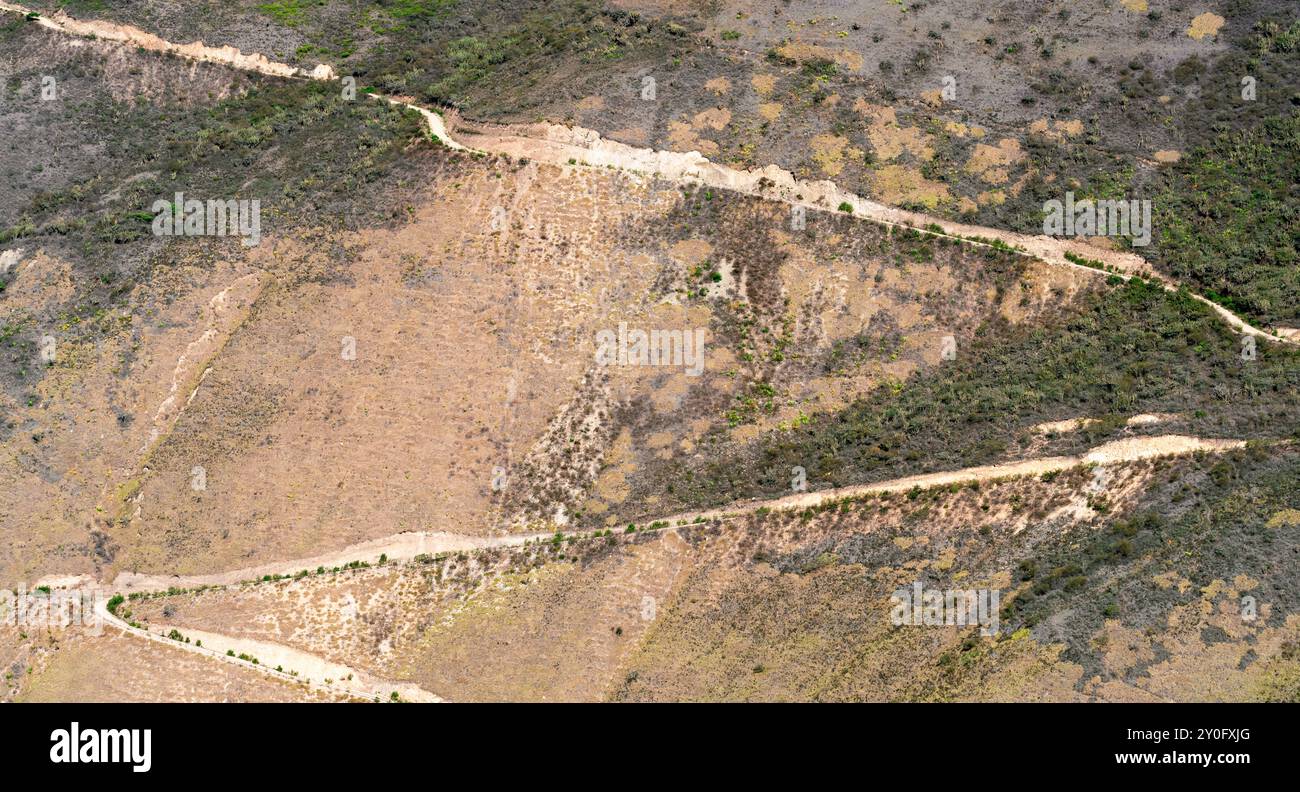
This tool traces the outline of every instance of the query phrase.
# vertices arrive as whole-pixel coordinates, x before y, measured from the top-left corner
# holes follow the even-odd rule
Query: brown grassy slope
[[[474,533],[577,517],[592,527],[616,524],[660,510],[655,493],[636,493],[629,483],[641,469],[671,464],[707,436],[734,443],[806,413],[836,409],[869,385],[938,363],[943,335],[966,339],[990,315],[1022,322],[1070,297],[1082,286],[1072,274],[961,246],[893,236],[870,224],[814,213],[805,232],[789,233],[783,206],[707,192],[684,195],[669,185],[605,171],[452,156],[411,163],[432,186],[409,201],[409,223],[339,236],[326,231],[271,239],[247,256],[246,267],[264,284],[251,309],[210,364],[211,370],[170,431],[152,452],[136,498],[118,535],[126,553],[118,568],[163,572],[212,571],[313,552],[412,529]],[[707,329],[702,376],[675,367],[597,367],[595,333],[624,323],[639,329]],[[205,469],[206,491],[189,487],[195,466]],[[753,402],[754,388],[770,386],[778,399]],[[356,339],[356,360],[342,358],[344,338]],[[497,470],[505,472],[503,492],[492,489]]]

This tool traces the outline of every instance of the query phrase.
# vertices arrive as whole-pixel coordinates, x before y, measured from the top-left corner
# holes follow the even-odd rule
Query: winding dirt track
[[[592,130],[544,124],[513,127],[451,122],[468,143],[454,139],[444,115],[398,98],[370,94],[375,98],[421,112],[432,134],[450,148],[521,157],[560,166],[612,167],[645,175],[740,192],[818,210],[831,210],[843,203],[851,204],[854,215],[889,225],[916,228],[983,246],[993,239],[1047,262],[1103,275],[1104,271],[1068,260],[1066,252],[1111,266],[1128,276],[1153,274],[1149,266],[1137,255],[1100,249],[1079,241],[1019,234],[999,229],[966,225],[877,203],[843,190],[830,181],[804,181],[773,165],[759,170],[739,170],[711,162],[697,152],[681,153],[637,148],[606,140]],[[769,501],[748,501],[720,509],[674,515],[660,521],[671,527],[703,520],[731,520],[763,509],[801,509],[844,497],[1040,474],[1089,464],[1110,465],[1159,456],[1222,451],[1243,446],[1244,442],[1169,435],[1126,439],[1106,444],[1079,456],[1053,457],[915,476],[867,485],[797,494]],[[105,622],[128,633],[335,694],[343,693],[362,699],[387,698],[394,690],[406,701],[441,701],[439,697],[410,684],[376,680],[339,664],[288,647],[190,630],[205,646],[179,642],[126,623],[101,605],[96,611]],[[313,557],[202,576],[118,575],[111,588],[124,594],[211,585],[223,585],[323,566],[331,567],[385,555],[394,561],[443,552],[518,545],[552,536],[547,534],[476,537],[440,532],[408,532]],[[69,35],[97,38],[283,78],[323,80],[339,79],[330,67],[321,65],[309,71],[227,46],[211,47],[199,42],[178,45],[136,28],[99,21],[79,21],[60,13],[35,20],[42,26]],[[1238,332],[1300,345],[1300,330],[1279,330],[1278,336],[1253,327],[1227,309],[1195,294]],[[258,657],[262,664],[255,665],[224,654],[227,649]],[[0,10],[29,15],[30,9],[0,0]],[[92,581],[82,578],[52,577],[68,587]],[[266,666],[267,661],[299,671],[297,676]]]
[[[724,522],[745,517],[760,510],[800,510],[836,500],[869,494],[906,492],[913,489],[1032,476],[1088,465],[1108,466],[1141,460],[1200,452],[1217,453],[1246,446],[1244,441],[1196,438],[1177,434],[1152,437],[1136,437],[1109,442],[1078,456],[1058,456],[911,476],[877,483],[795,494],[777,499],[744,501],[725,508],[671,515],[658,521],[666,530],[701,521]],[[381,680],[320,657],[282,645],[186,629],[185,636],[202,641],[204,646],[182,643],[131,625],[109,612],[102,602],[96,612],[105,622],[125,632],[193,652],[337,695],[343,693],[365,700],[386,700],[394,691],[405,701],[437,702],[443,699],[413,684]],[[406,561],[418,555],[485,548],[514,547],[551,538],[551,533],[521,534],[491,537],[476,537],[440,532],[407,532],[318,556],[201,576],[175,576],[119,574],[110,586],[115,592],[126,594],[220,585],[233,585],[271,575],[292,575],[300,570],[344,565],[352,561],[373,561],[383,554],[392,562]],[[94,583],[87,576],[57,578],[59,587],[73,588]],[[227,649],[259,658],[259,666],[226,654]],[[298,671],[297,675],[276,670],[267,663]]]
[[[343,695],[364,701],[388,701],[395,692],[402,701],[424,703],[439,703],[443,699],[411,683],[385,681],[311,654],[277,644],[229,637],[187,628],[183,634],[193,642],[186,643],[133,626],[109,611],[106,601],[96,603],[95,614],[101,621],[130,635],[261,673],[288,683],[298,684],[335,696]],[[237,656],[242,653],[257,658],[259,663],[255,665]],[[233,657],[227,651],[236,652]]]
[[[672,514],[653,521],[669,527],[704,521],[725,521],[741,518],[763,509],[774,511],[800,510],[841,499],[880,493],[902,493],[913,489],[1041,475],[1080,466],[1124,464],[1145,459],[1201,452],[1215,453],[1245,447],[1244,440],[1204,439],[1181,435],[1125,438],[1100,445],[1079,456],[1057,456],[924,474],[868,484],[804,492],[774,499],[741,501],[721,508]],[[114,590],[126,594],[205,586],[234,585],[268,576],[291,576],[302,570],[345,565],[353,561],[373,562],[383,554],[392,562],[409,560],[418,555],[518,546],[553,538],[553,532],[478,537],[444,532],[406,532],[307,558],[284,561],[208,575],[176,576],[121,573],[112,581]]]
[[[605,139],[595,130],[545,123],[510,126],[462,122],[452,113],[445,115],[401,98],[372,93],[368,96],[417,111],[425,118],[431,134],[450,148],[529,159],[563,167],[575,165],[610,167],[694,185],[706,185],[829,212],[846,203],[853,207],[853,215],[887,225],[912,228],[986,247],[993,240],[1051,264],[1083,270],[1096,275],[1109,275],[1105,270],[1071,261],[1066,254],[1112,267],[1122,277],[1157,275],[1146,261],[1136,254],[1099,248],[1081,240],[1022,234],[1001,229],[969,225],[868,200],[827,180],[806,181],[775,165],[753,170],[740,170],[712,162],[696,151],[683,153],[634,147]],[[69,35],[96,38],[282,78],[334,81],[340,77],[324,63],[309,70],[271,60],[259,53],[246,54],[230,45],[213,47],[198,41],[180,45],[134,27],[107,22],[75,20],[61,11],[35,19],[43,27]],[[1205,304],[1237,332],[1300,346],[1300,328],[1276,328],[1273,333],[1253,326],[1232,311],[1190,290],[1191,297]],[[0,10],[30,15],[30,9],[0,0]],[[1181,287],[1159,276],[1165,288],[1174,292]],[[472,146],[453,138],[453,132],[466,134]]]
[[[1155,272],[1149,263],[1136,254],[1099,248],[1081,240],[1022,234],[1002,229],[969,225],[868,200],[827,180],[805,181],[774,165],[754,170],[740,170],[709,161],[697,152],[681,153],[638,148],[605,139],[592,130],[546,123],[511,127],[463,122],[463,130],[472,148],[457,142],[456,147],[540,161],[563,166],[576,162],[591,166],[616,168],[670,179],[683,184],[698,184],[742,193],[821,211],[837,210],[843,203],[853,207],[853,216],[890,226],[909,228],[960,240],[966,244],[992,248],[995,240],[1021,253],[1054,265],[1074,268],[1096,276],[1155,277],[1167,291],[1178,291],[1180,286]],[[1228,309],[1190,290],[1190,296],[1206,305],[1237,332],[1300,346],[1300,329],[1278,328],[1271,332],[1254,327]],[[443,141],[451,141],[442,118],[435,116],[430,129]],[[1109,271],[1071,261],[1067,254],[1113,268]]]
[[[725,508],[677,514],[657,520],[665,530],[702,521],[725,522],[749,516],[759,510],[800,510],[837,500],[870,494],[907,492],[913,489],[1032,476],[1088,465],[1108,466],[1146,459],[1201,452],[1214,453],[1245,447],[1245,441],[1198,438],[1180,435],[1120,439],[1106,443],[1078,456],[1055,456],[996,465],[917,475],[877,483],[795,494],[777,499],[739,502]],[[411,683],[380,680],[318,656],[278,644],[191,630],[184,634],[205,643],[203,647],[179,642],[141,628],[132,627],[101,604],[96,613],[107,623],[130,634],[217,659],[334,694],[344,693],[365,700],[386,700],[394,691],[405,701],[439,702],[443,699]],[[520,534],[481,538],[442,532],[407,532],[322,555],[209,575],[179,577],[120,573],[110,586],[120,594],[157,592],[168,589],[237,584],[270,575],[292,575],[300,570],[344,565],[352,561],[373,561],[383,554],[392,562],[408,561],[417,555],[487,548],[514,547],[551,538],[551,533]],[[59,587],[73,588],[94,583],[86,576],[57,578]],[[259,658],[259,666],[224,654],[227,649]],[[297,676],[270,668],[269,662],[298,672]]]

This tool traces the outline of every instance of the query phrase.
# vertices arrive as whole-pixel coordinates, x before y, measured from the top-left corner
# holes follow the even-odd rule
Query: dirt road
[[[563,167],[577,166],[610,167],[673,180],[683,184],[706,185],[824,211],[837,211],[841,203],[851,205],[854,216],[893,226],[913,228],[986,246],[993,240],[1057,266],[1073,267],[1101,277],[1112,273],[1077,262],[1081,259],[1110,267],[1123,278],[1155,274],[1147,262],[1136,254],[1099,248],[1081,240],[1022,234],[1001,229],[969,225],[881,204],[844,190],[829,180],[805,181],[774,165],[752,170],[740,170],[712,162],[696,151],[685,153],[639,148],[604,139],[595,130],[545,123],[509,126],[464,122],[401,98],[368,93],[371,97],[417,111],[425,118],[431,134],[450,148],[525,158]],[[212,47],[198,41],[187,44],[173,43],[138,28],[101,21],[78,21],[62,12],[37,18],[38,25],[73,36],[92,37],[278,77],[330,81],[340,79],[327,64],[308,70],[271,60],[259,53],[246,54],[231,46]],[[1193,292],[1192,297],[1208,306],[1237,332],[1300,346],[1300,328],[1277,328],[1274,333],[1254,327],[1232,311]],[[0,10],[25,14],[32,13],[28,8],[0,0]],[[1180,286],[1160,277],[1166,289],[1176,291]]]
[[[1121,464],[1156,457],[1174,456],[1201,451],[1215,453],[1244,447],[1245,441],[1198,438],[1180,435],[1124,438],[1100,445],[1081,455],[1049,457],[924,474],[868,484],[799,493],[775,499],[742,501],[715,509],[678,513],[654,520],[670,527],[702,521],[727,520],[743,517],[759,510],[800,510],[831,501],[868,494],[901,493],[915,489],[1038,475],[1080,466]],[[382,554],[390,562],[406,561],[418,555],[504,547],[519,547],[528,542],[546,541],[554,536],[553,532],[488,536],[473,536],[444,532],[405,532],[317,556],[273,563],[209,575],[183,576],[120,574],[112,582],[112,589],[125,594],[204,586],[232,585],[270,575],[292,575],[302,570],[345,565],[353,561],[375,563]]]
[[[428,703],[442,702],[441,698],[411,683],[381,680],[339,664],[293,648],[267,642],[233,638],[203,631],[186,629],[183,634],[190,642],[179,641],[141,627],[134,627],[111,612],[105,600],[96,604],[96,615],[103,623],[133,636],[227,663],[290,683],[299,684],[335,696],[346,696],[365,701],[393,701],[394,692],[400,701]],[[240,654],[257,659],[259,663],[240,658]]]
[[[1204,439],[1179,435],[1126,438],[1106,443],[1077,456],[1058,456],[905,477],[877,483],[801,493],[776,499],[743,501],[720,509],[675,514],[657,521],[670,528],[703,520],[725,522],[750,515],[760,510],[800,510],[845,498],[869,494],[906,492],[913,489],[1039,475],[1085,465],[1107,466],[1151,458],[1202,452],[1214,453],[1244,447],[1244,441]],[[411,683],[382,680],[312,654],[282,645],[186,628],[183,635],[191,639],[189,644],[131,625],[109,612],[103,601],[95,609],[104,623],[133,635],[206,656],[335,695],[347,695],[364,700],[390,700],[394,692],[402,701],[437,702],[444,699]],[[440,532],[409,532],[358,545],[324,555],[203,576],[150,576],[122,574],[111,583],[112,591],[124,594],[213,585],[230,585],[272,574],[291,574],[302,569],[340,565],[356,560],[375,561],[381,553],[392,562],[407,560],[418,554],[512,546],[551,538],[550,533],[476,537]],[[43,580],[64,589],[95,584],[88,577],[50,576]],[[259,664],[238,657],[242,655],[258,658]]]

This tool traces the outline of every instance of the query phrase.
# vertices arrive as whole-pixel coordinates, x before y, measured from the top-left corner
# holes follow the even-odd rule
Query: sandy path
[[[227,65],[240,69],[279,77],[327,80],[337,78],[330,66],[322,64],[309,71],[273,61],[260,54],[246,54],[232,46],[211,47],[197,41],[190,44],[176,44],[135,27],[97,20],[83,21],[72,18],[60,10],[51,16],[40,15],[35,22],[45,28],[62,33],[82,37],[91,37],[125,44],[156,52],[169,52],[190,59]],[[27,15],[37,12],[22,6],[0,0],[0,10]]]
[[[967,244],[992,247],[986,240],[996,240],[1028,256],[1056,265],[1073,268],[1101,278],[1114,273],[1126,279],[1137,276],[1158,278],[1166,290],[1173,292],[1181,288],[1136,254],[1099,248],[1081,240],[1022,234],[1002,229],[964,224],[875,202],[843,189],[830,180],[807,181],[795,178],[792,173],[773,165],[753,170],[739,170],[710,161],[697,152],[680,153],[637,148],[605,139],[592,130],[548,124],[509,127],[464,123],[463,130],[469,148],[564,166],[574,162],[596,167],[611,167],[683,182],[733,191],[821,211],[837,211],[843,203],[853,207],[853,215],[885,225],[923,230],[934,235],[960,239]],[[1300,329],[1278,328],[1275,333],[1256,328],[1231,311],[1201,295],[1189,292],[1193,298],[1208,306],[1237,332],[1300,346]],[[1113,267],[1115,273],[1075,262],[1067,254]]]
[[[523,534],[504,536],[475,536],[438,531],[420,532],[412,531],[367,541],[311,557],[264,564],[215,574],[182,576],[148,575],[126,572],[119,573],[113,581],[113,589],[126,593],[163,590],[170,587],[189,588],[200,586],[232,585],[269,576],[292,575],[303,570],[313,571],[319,567],[340,567],[355,561],[376,562],[382,554],[393,560],[407,560],[422,554],[435,554],[507,546],[522,546],[526,540],[549,537],[553,534]]]
[[[1001,229],[969,225],[881,204],[840,188],[830,180],[806,181],[773,164],[761,169],[741,170],[715,163],[695,151],[683,153],[639,148],[604,139],[596,131],[547,123],[511,126],[465,123],[456,132],[467,135],[472,145],[454,139],[443,115],[399,97],[367,95],[417,111],[425,118],[431,133],[450,148],[526,158],[564,167],[573,164],[613,168],[744,193],[817,210],[836,211],[842,203],[852,206],[854,215],[887,225],[920,229],[978,244],[972,237],[998,241],[1051,264],[1075,268],[1099,276],[1111,273],[1067,259],[1066,253],[1113,267],[1124,278],[1155,275],[1149,264],[1136,254],[1098,248],[1081,240],[1022,234]],[[134,27],[99,21],[79,21],[60,11],[50,17],[39,17],[39,25],[65,34],[103,39],[278,77],[335,81],[339,78],[327,64],[308,70],[271,60],[260,54],[246,54],[231,46],[212,47],[199,42],[176,44]],[[1191,297],[1207,305],[1237,332],[1300,346],[1300,328],[1277,328],[1275,333],[1256,328],[1228,309],[1192,292]],[[26,14],[30,9],[0,0],[0,10]],[[1159,276],[1166,289],[1176,291],[1179,285]]]
[[[658,521],[670,527],[702,520],[732,521],[762,510],[800,510],[844,498],[870,494],[906,492],[913,489],[1040,475],[1084,465],[1116,465],[1150,458],[1201,452],[1216,453],[1246,446],[1244,441],[1194,438],[1183,434],[1121,439],[1103,444],[1077,456],[1058,456],[905,477],[877,483],[795,494],[772,500],[749,500],[718,509],[676,514]],[[334,694],[345,693],[364,700],[388,700],[394,691],[404,701],[437,702],[443,699],[411,683],[380,680],[354,669],[284,645],[191,629],[182,632],[193,641],[202,641],[203,647],[171,640],[164,635],[131,626],[110,613],[102,600],[96,611],[105,622],[132,635],[160,642]],[[442,532],[410,532],[356,545],[325,555],[205,576],[151,576],[122,574],[113,582],[112,590],[123,593],[163,590],[172,586],[187,588],[203,585],[228,585],[270,574],[289,574],[302,569],[339,565],[355,560],[375,561],[382,552],[394,563],[420,554],[481,548],[521,546],[526,542],[547,540],[552,534],[525,534],[493,537],[473,537]],[[76,577],[46,578],[64,584],[92,584],[86,576]],[[226,654],[227,650],[257,658],[259,666]]]
[[[145,629],[133,627],[109,611],[105,600],[96,604],[96,614],[102,622],[134,636],[234,665],[288,682],[302,685],[334,695],[345,695],[367,701],[389,701],[395,691],[402,701],[429,703],[442,702],[441,698],[411,683],[385,681],[305,652],[268,642],[234,638],[187,628],[183,633],[192,643],[185,643]],[[259,664],[238,658],[240,652],[256,658]],[[236,656],[227,655],[232,649]]]
[[[1216,453],[1246,446],[1244,441],[1194,438],[1180,435],[1120,439],[1098,446],[1081,455],[1051,457],[905,477],[877,483],[795,494],[772,500],[749,500],[718,509],[677,514],[658,520],[669,528],[703,520],[732,521],[762,510],[800,510],[836,500],[870,494],[906,492],[913,489],[1040,475],[1084,465],[1116,465],[1149,458],[1201,452]],[[134,635],[334,694],[346,694],[365,700],[388,700],[394,691],[404,701],[437,702],[443,699],[411,683],[381,680],[341,664],[284,645],[190,629],[182,634],[204,645],[174,641],[163,634],[133,627],[109,612],[105,600],[99,600],[95,612],[107,624]],[[411,559],[417,554],[511,546],[548,539],[552,534],[526,534],[492,537],[473,537],[442,532],[410,532],[352,546],[330,554],[204,576],[153,576],[120,574],[110,588],[124,594],[211,585],[229,585],[271,574],[291,574],[301,569],[340,565],[355,560],[375,561],[382,552],[393,562]],[[42,581],[64,589],[95,584],[88,576],[48,576]],[[257,658],[259,665],[226,654],[227,650]]]
[[[1206,439],[1179,435],[1127,438],[1106,443],[1078,456],[1053,456],[995,465],[916,475],[882,482],[794,494],[773,500],[752,500],[717,509],[678,515],[663,519],[668,523],[689,522],[702,518],[707,520],[743,516],[764,508],[771,510],[801,510],[828,502],[865,495],[906,492],[915,488],[924,489],[958,483],[986,482],[999,479],[1034,476],[1084,465],[1115,465],[1156,457],[1181,455],[1199,451],[1218,452],[1244,447],[1245,441]]]
[[[917,475],[868,484],[799,493],[775,499],[740,501],[721,508],[675,514],[654,520],[670,527],[705,520],[732,520],[752,514],[758,510],[801,510],[835,500],[869,494],[906,492],[915,489],[1038,475],[1080,466],[1122,464],[1155,457],[1175,456],[1199,451],[1217,453],[1246,446],[1243,440],[1201,439],[1180,434],[1149,437],[1135,437],[1108,442],[1077,456],[1057,456]],[[322,566],[330,568],[354,561],[376,562],[382,553],[391,562],[410,560],[417,555],[490,548],[523,546],[527,542],[545,541],[554,536],[552,532],[493,536],[473,536],[444,532],[405,532],[310,558],[285,561],[209,575],[182,576],[119,574],[110,585],[114,591],[125,593],[161,591],[170,587],[183,588],[236,584],[270,575],[288,575]]]

